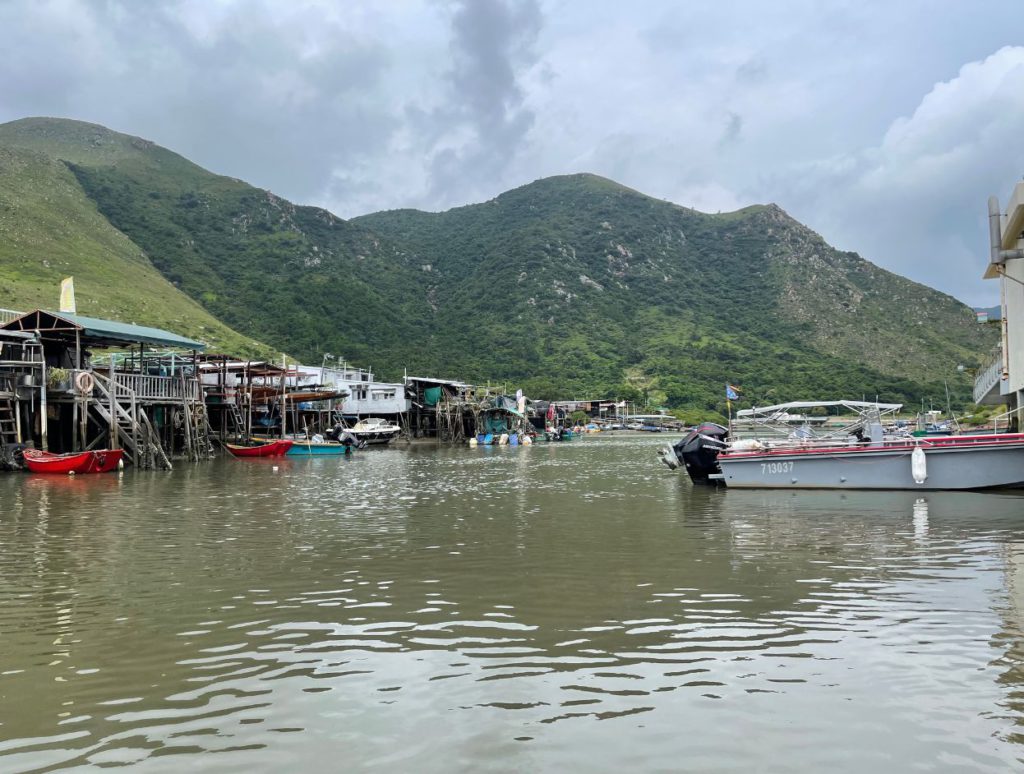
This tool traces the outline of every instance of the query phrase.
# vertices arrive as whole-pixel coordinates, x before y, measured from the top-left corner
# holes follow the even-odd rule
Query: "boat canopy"
[[[755,407],[751,409],[744,409],[737,412],[736,416],[754,418],[768,417],[795,409],[804,409],[822,407],[842,407],[861,415],[866,411],[876,410],[882,415],[898,412],[904,404],[890,404],[886,403],[844,400],[838,401],[799,401],[780,404],[764,407]]]

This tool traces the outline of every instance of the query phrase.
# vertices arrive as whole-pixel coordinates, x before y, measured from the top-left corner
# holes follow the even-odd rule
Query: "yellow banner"
[[[60,311],[76,314],[76,306],[73,279],[73,277],[67,277],[61,282],[60,299]]]

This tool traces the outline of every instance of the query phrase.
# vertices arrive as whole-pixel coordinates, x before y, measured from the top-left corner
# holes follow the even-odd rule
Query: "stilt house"
[[[62,312],[38,310],[17,316],[0,326],[3,351],[0,367],[0,428],[14,427],[17,442],[60,453],[95,448],[124,448],[127,460],[139,467],[171,467],[170,457],[178,453],[197,460],[211,453],[203,396],[195,368],[195,359],[205,344],[163,330]],[[183,353],[168,364],[167,349]],[[119,354],[102,356],[97,352],[117,349]],[[14,422],[3,422],[5,415],[13,415]]]

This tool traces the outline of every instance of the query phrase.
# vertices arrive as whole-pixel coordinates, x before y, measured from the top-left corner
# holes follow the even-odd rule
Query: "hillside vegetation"
[[[83,190],[67,165],[51,154],[6,143],[10,124],[0,127],[0,307],[20,311],[58,308],[60,281],[67,276],[75,277],[77,309],[81,314],[159,327],[206,342],[212,351],[227,351],[256,356],[270,355],[274,350],[225,326],[197,302],[179,290],[153,266],[142,249],[110,224]]]
[[[0,147],[46,160],[72,190],[83,193],[94,218],[112,225],[128,250],[224,323],[313,363],[327,351],[376,368],[380,376],[397,379],[403,371],[513,384],[538,397],[617,395],[656,404],[720,412],[725,381],[742,386],[747,399],[757,402],[839,397],[863,397],[944,404],[946,384],[960,404],[969,396],[968,377],[955,371],[959,362],[969,367],[992,345],[993,331],[974,322],[973,312],[954,299],[886,271],[851,253],[838,252],[773,204],[721,215],[705,214],[654,199],[599,177],[586,174],[544,179],[482,203],[435,214],[401,209],[344,221],[323,210],[294,204],[233,179],[217,176],[158,146],[95,126],[56,119],[32,119],[0,126]]]

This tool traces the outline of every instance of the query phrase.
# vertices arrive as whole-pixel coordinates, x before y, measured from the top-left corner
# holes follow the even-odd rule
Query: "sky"
[[[1024,4],[1018,0],[715,0],[344,0],[152,0],[0,0],[0,122],[39,115],[82,119],[155,141],[220,174],[236,177],[302,204],[320,205],[343,217],[408,206],[433,211],[485,200],[544,176],[581,172],[597,173],[655,197],[711,213],[772,201],[837,246],[976,306],[998,303],[998,284],[980,279],[987,259],[986,200],[995,193],[1003,203],[1024,174],[1024,32]]]

